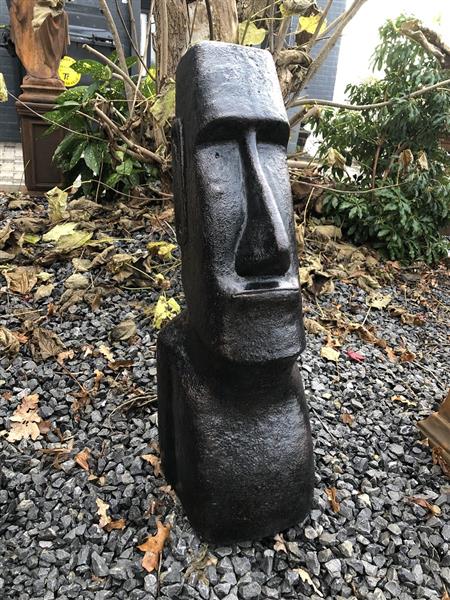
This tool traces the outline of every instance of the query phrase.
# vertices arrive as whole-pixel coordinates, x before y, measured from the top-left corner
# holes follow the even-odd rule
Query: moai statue
[[[296,360],[304,345],[292,203],[286,157],[289,126],[272,58],[267,51],[217,42],[205,42],[194,45],[181,60],[177,70],[176,115],[173,130],[174,191],[177,235],[182,254],[182,276],[188,309],[162,329],[157,342],[160,447],[165,476],[177,493],[194,528],[208,541],[222,543],[261,538],[303,521],[310,509],[313,486],[313,459],[310,427],[301,379]]]

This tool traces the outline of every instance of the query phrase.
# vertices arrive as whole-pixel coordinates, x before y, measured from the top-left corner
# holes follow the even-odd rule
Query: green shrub
[[[407,19],[403,16],[394,21],[389,20],[380,30],[380,43],[374,54],[374,68],[384,70],[384,78],[357,85],[349,85],[346,90],[351,105],[364,105],[393,100],[388,106],[356,110],[326,108],[311,118],[314,132],[324,138],[319,151],[324,171],[333,176],[335,188],[342,191],[328,192],[325,197],[324,207],[327,214],[356,242],[369,242],[386,253],[389,258],[406,262],[422,259],[432,263],[446,255],[449,243],[439,235],[439,228],[448,221],[450,210],[449,156],[440,146],[440,139],[450,131],[450,89],[448,85],[414,97],[406,97],[411,93],[449,78],[449,72],[443,71],[434,57],[426,53],[421,46],[401,34],[400,27]]]

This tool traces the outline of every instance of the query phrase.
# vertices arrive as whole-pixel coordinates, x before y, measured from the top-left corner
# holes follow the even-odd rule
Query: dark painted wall
[[[107,29],[105,20],[98,7],[98,0],[73,0],[66,4],[72,36],[71,45],[67,53],[75,58],[93,57],[81,48],[82,42],[77,42],[77,36],[81,28],[94,28],[102,30]],[[20,142],[20,132],[15,108],[14,99],[10,98],[8,103],[0,103],[0,142]],[[18,59],[11,57],[5,48],[0,47],[0,70],[5,76],[7,86],[9,91],[17,97],[20,93],[20,84],[22,80],[23,72]],[[120,33],[122,41],[126,49],[127,54],[131,53],[129,41],[124,28],[117,13],[115,0],[108,0],[109,6]],[[0,0],[0,24],[9,24],[9,15],[6,0]],[[118,4],[121,9],[127,28],[129,28],[128,8],[119,0]],[[136,24],[139,29],[140,0],[134,0]],[[94,44],[90,44],[106,54],[112,50],[108,47],[94,42]]]

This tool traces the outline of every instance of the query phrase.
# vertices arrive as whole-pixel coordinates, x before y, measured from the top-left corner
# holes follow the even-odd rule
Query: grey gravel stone
[[[103,557],[99,555],[95,550],[91,556],[91,563],[93,574],[99,577],[105,577],[109,574],[109,570],[106,562]]]

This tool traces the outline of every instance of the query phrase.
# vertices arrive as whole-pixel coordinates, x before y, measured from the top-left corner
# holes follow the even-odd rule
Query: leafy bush
[[[412,97],[407,96],[421,88],[435,84],[449,77],[449,73],[442,70],[434,56],[430,55],[419,45],[401,34],[401,26],[409,20],[403,16],[394,21],[389,20],[380,30],[381,41],[374,54],[374,68],[384,69],[384,78],[357,85],[349,85],[346,90],[351,105],[367,105],[394,99],[388,106],[367,108],[363,110],[325,109],[312,117],[313,130],[323,138],[319,153],[324,164],[323,170],[333,176],[338,191],[326,193],[324,209],[356,242],[371,242],[391,258],[407,262],[421,259],[434,263],[447,253],[448,243],[439,235],[439,229],[449,218],[450,198],[449,156],[440,146],[440,139],[450,131],[450,87],[438,87],[431,91]]]
[[[110,67],[95,60],[83,59],[73,64],[72,68],[81,74],[89,76],[93,82],[89,85],[80,85],[65,91],[57,99],[55,109],[45,115],[53,123],[47,133],[56,129],[61,125],[70,130],[57,148],[53,160],[63,172],[66,184],[71,185],[80,175],[82,184],[79,192],[89,196],[97,196],[109,197],[119,193],[127,194],[134,189],[158,177],[158,164],[139,153],[139,147],[146,144],[149,149],[155,144],[150,125],[150,119],[145,126],[142,121],[142,116],[148,106],[138,100],[132,108],[126,100],[123,80],[115,78]],[[150,107],[158,102],[153,81],[150,74],[142,79],[139,88]],[[118,127],[123,136],[132,141],[136,139],[136,148],[125,142],[117,133]],[[126,60],[130,68],[137,58],[131,58]],[[112,122],[113,126],[108,126],[107,118]],[[99,116],[98,108],[105,117]]]

